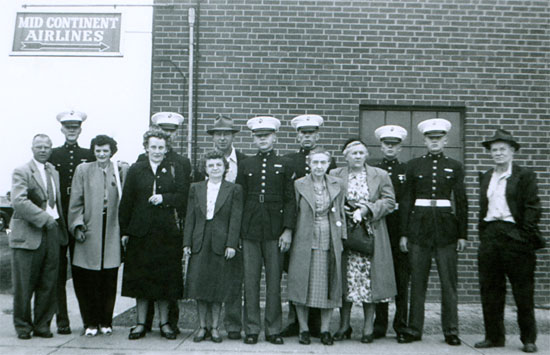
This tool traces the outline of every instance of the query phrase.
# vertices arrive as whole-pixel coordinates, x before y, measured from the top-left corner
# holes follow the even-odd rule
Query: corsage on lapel
[[[163,167],[161,171],[163,174],[166,174],[167,171],[166,168]]]

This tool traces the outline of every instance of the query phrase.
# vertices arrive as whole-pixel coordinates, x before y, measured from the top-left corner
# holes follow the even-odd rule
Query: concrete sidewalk
[[[485,354],[501,355],[521,353],[521,344],[517,335],[509,335],[506,348],[488,349],[483,351],[473,348],[473,344],[484,337],[479,334],[461,334],[462,346],[452,347],[445,344],[441,334],[424,336],[423,341],[410,344],[398,344],[392,336],[378,340],[371,344],[363,344],[359,342],[360,334],[354,334],[353,339],[336,343],[332,346],[323,346],[318,339],[313,339],[313,343],[309,346],[300,345],[296,337],[285,339],[285,345],[278,346],[267,343],[261,337],[258,345],[247,345],[240,341],[229,340],[224,336],[224,341],[218,345],[208,340],[197,344],[192,341],[193,330],[184,330],[177,340],[171,341],[161,338],[157,328],[143,339],[131,341],[127,338],[129,329],[125,327],[115,327],[113,335],[88,338],[80,335],[82,326],[77,303],[72,286],[72,282],[67,282],[67,290],[69,314],[73,331],[72,335],[59,335],[54,333],[54,337],[50,339],[34,338],[30,340],[18,340],[15,334],[12,317],[12,295],[0,293],[0,354],[16,355],[21,354],[91,355],[108,354],[118,355],[135,354],[174,354],[178,353],[201,354],[312,354],[369,354],[398,355]],[[539,354],[550,354],[550,334],[540,334],[537,343]],[[118,296],[114,313],[120,314],[135,304],[133,299]],[[52,332],[56,329],[53,323]],[[482,321],[481,313],[478,320]]]

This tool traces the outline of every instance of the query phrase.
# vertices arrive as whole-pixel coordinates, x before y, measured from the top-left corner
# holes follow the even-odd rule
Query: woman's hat
[[[497,142],[499,141],[508,143],[513,147],[514,147],[516,151],[519,150],[520,146],[518,142],[514,139],[510,132],[507,131],[503,129],[497,129],[492,137],[482,143],[482,144],[486,149],[490,149],[492,143]]]

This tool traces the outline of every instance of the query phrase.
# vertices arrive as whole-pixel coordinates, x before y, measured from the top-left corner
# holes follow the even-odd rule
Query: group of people
[[[144,152],[132,166],[112,159],[118,148],[115,139],[101,134],[92,139],[89,151],[76,144],[86,114],[73,111],[57,115],[67,142],[55,150],[49,137],[38,133],[32,141],[33,160],[14,171],[11,195],[14,209],[9,243],[13,251],[14,323],[18,338],[51,337],[50,324],[55,314],[58,334],[70,334],[65,292],[68,258],[83,323],[83,335],[111,334],[119,266],[123,263],[122,296],[135,298],[137,319],[128,336],[131,340],[142,338],[152,327],[153,314],[157,308],[161,336],[169,340],[178,337],[179,298],[196,299],[199,326],[192,340],[222,342],[219,326],[223,321],[228,339],[243,339],[246,344],[256,344],[262,328],[260,301],[262,269],[265,276],[265,311],[263,326],[266,342],[284,344],[283,337],[296,336],[301,344],[310,344],[313,336],[326,345],[352,337],[350,321],[353,303],[363,307],[362,343],[386,336],[389,304],[395,298],[396,310],[393,325],[399,344],[422,340],[424,306],[431,261],[435,258],[441,284],[443,332],[447,345],[459,345],[457,298],[457,253],[466,249],[467,205],[463,165],[443,154],[452,123],[439,117],[422,121],[418,126],[428,153],[403,164],[398,157],[409,132],[398,125],[385,125],[375,130],[384,158],[372,164],[366,144],[359,138],[348,139],[341,149],[346,165],[338,168],[331,152],[318,145],[322,116],[305,114],[292,119],[301,150],[281,157],[274,150],[281,121],[271,116],[259,116],[246,121],[258,153],[248,157],[233,148],[233,138],[239,130],[228,117],[219,116],[208,130],[215,148],[204,155],[199,171],[192,174],[190,161],[172,150],[171,139],[184,118],[177,113],[163,112],[151,116],[152,126],[143,136]],[[506,276],[510,280],[518,310],[518,320],[525,352],[537,352],[534,301],[535,250],[545,245],[537,225],[541,211],[534,172],[512,163],[519,144],[508,131],[500,130],[483,143],[495,162],[495,168],[480,175],[479,270],[486,338],[474,346],[481,348],[505,346],[504,311]],[[283,272],[287,272],[289,308],[288,326],[283,329],[281,287]],[[340,308],[339,327],[334,334],[329,331],[334,308]],[[351,242],[370,240],[369,252]]]

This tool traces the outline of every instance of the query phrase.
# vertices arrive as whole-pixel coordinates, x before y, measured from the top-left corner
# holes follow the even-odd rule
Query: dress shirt
[[[47,177],[44,164],[39,162],[33,158],[33,160],[38,169],[45,187],[47,187]],[[46,211],[52,218],[57,219],[59,218],[59,215],[56,204],[54,204],[53,208],[48,205],[50,204],[46,204]],[[54,201],[58,200],[57,199],[55,188],[55,182],[52,176],[52,180],[51,182],[53,189]]]
[[[511,176],[512,170],[512,165],[511,162],[505,172],[499,173],[495,170],[493,171],[487,191],[488,205],[487,216],[483,219],[488,222],[493,221],[503,221],[515,223],[515,222],[506,200],[506,193],[507,179]]]
[[[221,184],[221,181],[217,183],[212,182],[208,180],[207,187],[207,210],[206,219],[209,220],[213,219],[214,215],[215,206],[217,198]]]
[[[161,164],[159,163],[155,163],[149,160],[149,163],[153,172],[154,175],[156,176],[158,167]],[[152,194],[155,195],[156,193],[156,178],[155,179],[153,185],[153,190]]]
[[[226,158],[229,164],[229,168],[227,172],[226,173],[225,179],[226,181],[234,183],[236,181],[237,175],[237,168],[238,170],[236,151],[234,147],[232,147],[232,150],[229,156]]]

